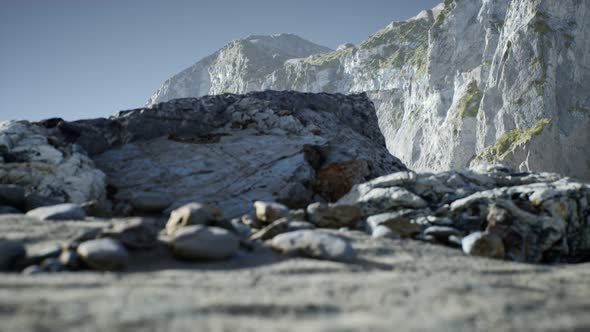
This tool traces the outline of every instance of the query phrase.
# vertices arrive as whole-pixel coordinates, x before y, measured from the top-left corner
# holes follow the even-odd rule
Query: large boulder
[[[281,202],[291,208],[303,208],[315,201],[335,201],[351,189],[353,185],[387,173],[407,169],[400,161],[388,153],[377,122],[374,106],[365,95],[314,94],[266,91],[241,95],[229,94],[199,98],[179,99],[145,108],[120,112],[111,118],[70,122],[60,121],[46,121],[40,124],[59,141],[75,143],[92,155],[97,166],[107,174],[111,197],[116,202],[136,204],[136,194],[155,191],[174,202],[169,210],[194,201],[221,208],[226,217],[235,217],[248,212],[253,201]]]

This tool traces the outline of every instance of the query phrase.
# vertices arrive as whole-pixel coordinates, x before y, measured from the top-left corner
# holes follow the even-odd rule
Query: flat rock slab
[[[313,230],[301,230],[280,234],[273,238],[272,243],[273,248],[286,254],[296,254],[312,258],[327,260],[341,261],[345,262],[352,261],[355,257],[355,252],[349,242],[342,238],[331,234]]]
[[[134,192],[148,191],[154,188],[174,200],[173,208],[192,202],[200,202],[220,207],[228,217],[238,216],[250,211],[253,201],[258,200],[274,201],[273,192],[278,192],[289,184],[284,178],[285,174],[293,174],[304,162],[303,146],[307,144],[321,144],[325,141],[320,137],[306,136],[257,135],[255,132],[244,130],[232,132],[231,136],[224,136],[217,144],[190,144],[178,142],[163,138],[128,144],[120,148],[110,150],[94,158],[96,165],[107,174],[110,181],[119,189],[118,196],[123,199],[132,197]]]

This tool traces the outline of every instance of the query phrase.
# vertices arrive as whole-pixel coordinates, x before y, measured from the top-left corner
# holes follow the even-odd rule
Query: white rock
[[[355,257],[355,252],[349,242],[340,237],[326,233],[313,230],[301,230],[282,234],[275,236],[272,240],[272,246],[273,248],[286,254],[295,254],[318,259],[340,261],[347,262],[352,261]]]

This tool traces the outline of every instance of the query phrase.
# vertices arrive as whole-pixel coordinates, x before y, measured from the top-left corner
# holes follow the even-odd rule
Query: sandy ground
[[[360,257],[354,265],[299,258],[285,258],[262,246],[252,252],[242,251],[230,261],[215,263],[182,262],[172,259],[165,247],[133,253],[131,267],[124,273],[79,272],[25,276],[14,274],[0,274],[0,331],[308,331],[403,331],[407,330],[462,331],[590,331],[590,264],[563,266],[526,265],[464,256],[459,250],[411,240],[373,239],[360,232],[335,232],[351,240]],[[44,223],[18,217],[0,217],[0,238],[20,238],[26,240],[30,249],[42,244],[66,239],[82,229],[101,226],[100,222],[56,222]]]

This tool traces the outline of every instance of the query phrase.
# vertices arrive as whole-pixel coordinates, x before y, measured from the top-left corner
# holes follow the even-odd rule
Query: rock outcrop
[[[69,122],[53,119],[34,124],[19,121],[5,124],[0,134],[8,147],[1,165],[0,182],[27,185],[27,190],[70,202],[105,201],[107,191],[116,214],[159,212],[169,206],[169,210],[196,201],[221,208],[227,216],[238,216],[247,212],[254,201],[278,201],[292,208],[303,208],[313,201],[335,201],[348,192],[354,185],[387,173],[407,169],[400,161],[389,154],[379,129],[373,105],[365,95],[336,95],[287,92],[262,92],[243,95],[228,94],[197,99],[180,99],[146,108],[124,111],[110,118]],[[11,135],[17,128],[20,136]]]
[[[504,167],[492,167],[488,170],[416,174],[412,172],[402,172],[375,179],[357,186],[337,203],[359,207],[367,221],[367,228],[370,233],[380,226],[385,226],[402,237],[411,237],[452,245],[461,244],[461,237],[465,236],[463,248],[473,248],[476,240],[480,241],[480,249],[474,249],[475,256],[487,251],[489,257],[502,258],[521,262],[544,263],[587,261],[590,257],[590,186],[552,173],[519,173]]]
[[[438,6],[406,21],[394,22],[357,45],[346,44],[327,54],[321,49],[309,57],[276,58],[272,61],[256,61],[244,50],[250,39],[233,42],[220,51],[167,81],[149,100],[149,105],[179,97],[193,97],[224,92],[240,93],[265,89],[352,93],[367,92],[376,106],[379,122],[390,152],[401,159],[409,168],[419,171],[436,171],[466,168],[470,165],[502,163],[524,171],[550,171],[590,180],[590,101],[587,91],[590,81],[589,51],[590,5],[587,1],[569,0],[447,0]]]

